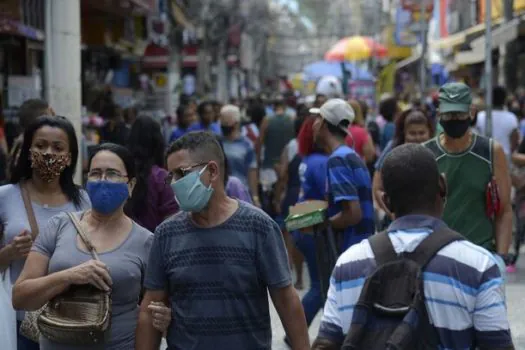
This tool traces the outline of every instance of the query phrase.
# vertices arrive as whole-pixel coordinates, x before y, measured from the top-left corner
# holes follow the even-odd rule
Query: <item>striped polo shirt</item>
[[[346,145],[341,145],[330,155],[327,165],[327,190],[329,203],[328,214],[331,217],[342,211],[342,202],[347,201],[359,201],[361,209],[362,217],[361,221],[356,225],[347,227],[344,232],[343,250],[365,239],[375,231],[374,220],[374,212],[372,196],[372,188],[370,175],[366,165],[355,151]]]
[[[475,345],[481,348],[503,348],[512,344],[504,299],[503,281],[493,256],[487,250],[465,240],[453,242],[441,249],[426,267],[423,274],[425,301],[431,322],[438,332],[441,344],[440,349],[470,349]],[[354,307],[357,302],[366,279],[377,267],[369,242],[366,240],[353,246],[340,256],[334,269],[318,337],[328,339],[339,344],[343,341],[351,323]],[[441,225],[445,225],[442,221],[431,217],[414,215],[400,218],[393,222],[389,228],[389,236],[397,253],[412,252],[424,239]]]

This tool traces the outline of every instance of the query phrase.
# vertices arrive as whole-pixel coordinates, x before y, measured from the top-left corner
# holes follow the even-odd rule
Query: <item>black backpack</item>
[[[414,252],[397,255],[386,232],[372,236],[369,240],[378,267],[374,273],[367,278],[357,303],[354,309],[352,321],[342,348],[344,350],[433,350],[438,349],[440,342],[437,332],[430,322],[424,301],[423,271],[428,262],[432,259],[439,250],[453,241],[464,240],[462,235],[444,227],[432,233],[420,243]]]

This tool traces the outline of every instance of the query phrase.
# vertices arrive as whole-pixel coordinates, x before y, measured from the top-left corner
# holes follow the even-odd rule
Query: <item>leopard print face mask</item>
[[[30,156],[31,166],[38,174],[41,179],[46,182],[51,182],[61,174],[68,165],[70,161],[70,154],[65,154],[43,153],[39,151],[31,150]]]

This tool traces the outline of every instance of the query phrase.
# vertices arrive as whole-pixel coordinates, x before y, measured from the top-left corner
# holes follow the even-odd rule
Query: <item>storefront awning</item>
[[[485,23],[481,23],[462,31],[448,36],[444,38],[438,40],[430,41],[430,46],[435,49],[451,49],[462,44],[466,41],[468,36],[471,35],[482,32],[485,28]],[[500,19],[496,21],[495,20],[494,24],[498,24],[503,21]]]
[[[409,57],[403,60],[399,61],[396,65],[396,69],[400,69],[405,67],[418,61],[419,60],[421,55],[419,54],[417,54]]]
[[[525,17],[521,17],[502,24],[496,28],[493,29],[491,37],[491,45],[492,49],[499,47],[499,46],[507,44],[517,39],[519,35],[519,27],[520,23]],[[459,65],[468,65],[483,62],[485,59],[486,36],[483,34],[471,41],[470,46],[473,49],[466,51],[460,51],[455,54],[455,63]]]

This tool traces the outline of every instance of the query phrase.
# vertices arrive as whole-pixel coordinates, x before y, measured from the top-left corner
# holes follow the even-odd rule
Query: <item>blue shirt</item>
[[[395,132],[395,124],[392,122],[387,122],[384,127],[382,133],[380,145],[381,150],[385,149],[385,148],[389,142],[393,139]]]
[[[375,168],[376,170],[380,170],[385,160],[387,155],[393,150],[393,141],[389,141],[386,146],[382,151],[378,159],[375,164]]]
[[[248,179],[248,175],[251,169],[257,169],[257,164],[256,159],[255,150],[251,142],[246,137],[241,137],[232,141],[225,139],[222,140],[224,150],[228,163],[231,174],[239,179],[245,186],[249,187]]]
[[[301,181],[302,191],[302,195],[300,196],[300,200],[326,200],[327,167],[328,156],[320,153],[315,153],[303,158],[302,162],[299,168],[299,174]]]
[[[327,171],[328,175],[327,188],[329,203],[328,214],[331,217],[342,211],[342,202],[347,201],[359,201],[362,214],[362,220],[356,225],[350,226],[344,230],[344,235],[343,250],[363,240],[375,232],[373,203],[372,196],[372,187],[370,175],[367,166],[356,152],[346,145],[342,145],[335,150],[329,157]]]
[[[222,135],[222,130],[221,132],[220,124],[217,122],[212,123],[207,127],[206,127],[201,123],[203,122],[197,122],[193,124],[188,128],[188,132],[195,131],[210,131],[217,135]]]
[[[425,303],[431,320],[438,334],[441,343],[439,349],[471,349],[475,343],[479,348],[509,347],[512,343],[504,300],[503,280],[492,254],[483,248],[465,240],[450,243],[440,250],[425,267],[423,274]],[[368,239],[351,247],[339,257],[333,272],[318,337],[327,339],[338,344],[342,343],[348,331],[354,315],[354,309],[366,280],[377,268],[376,261]],[[396,253],[413,252],[422,241],[437,228],[445,224],[440,220],[427,216],[412,215],[398,218],[388,229],[390,239]]]
[[[169,141],[170,143],[173,142],[179,138],[183,136],[190,131],[191,126],[187,128],[176,127],[173,131],[170,137]]]

